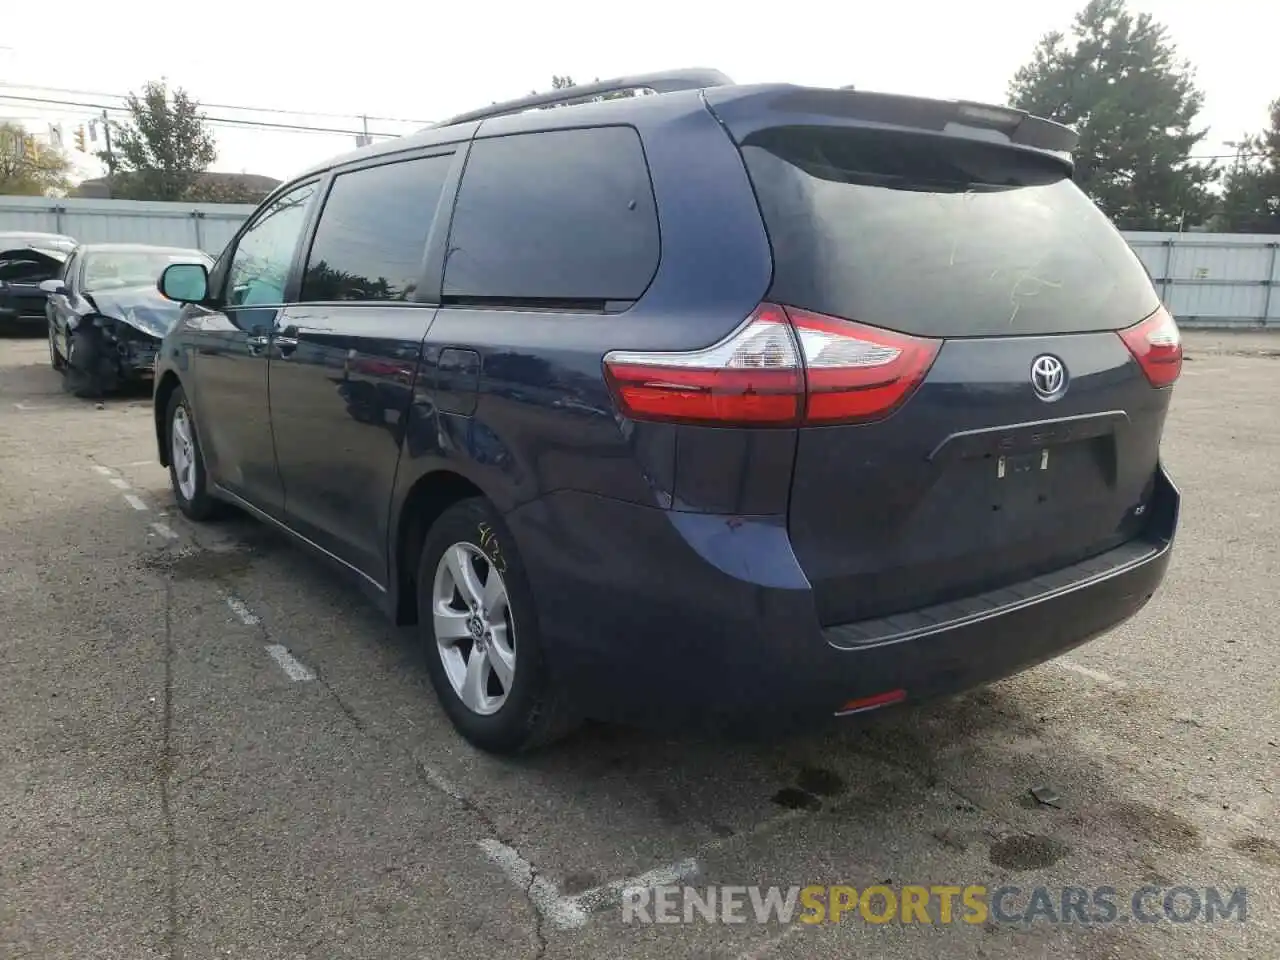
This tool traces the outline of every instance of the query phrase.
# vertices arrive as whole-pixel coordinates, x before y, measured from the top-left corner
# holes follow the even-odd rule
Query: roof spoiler
[[[574,103],[613,93],[645,89],[658,93],[663,93],[732,85],[732,80],[721,71],[705,68],[684,69],[628,76],[550,91],[503,102],[457,115],[433,125],[432,129],[519,113],[534,108]]]
[[[706,91],[707,104],[740,144],[760,130],[788,126],[850,124],[935,132],[1019,146],[1048,154],[1069,165],[1079,138],[1075,130],[1016,108],[968,101],[945,100],[859,90],[845,87],[839,89],[773,85]]]
[[[1078,143],[1078,133],[1071,128],[1012,107],[1001,107],[967,101],[959,101],[955,104],[960,123],[993,129],[1005,134],[1011,142],[1063,154],[1071,155]]]

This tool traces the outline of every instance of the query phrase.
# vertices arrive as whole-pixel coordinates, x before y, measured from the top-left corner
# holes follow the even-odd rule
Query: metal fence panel
[[[1126,238],[1150,271],[1164,301],[1183,327],[1280,327],[1280,236],[1268,235],[1191,233],[1126,233]]]
[[[199,248],[216,257],[231,238],[238,227],[255,208],[251,205],[170,203],[72,198],[60,199],[2,196],[0,200],[0,231],[35,231],[65,234],[85,242],[134,242]]]
[[[1184,327],[1280,327],[1280,236],[1195,233],[1133,233],[1124,234],[1132,247],[1147,266],[1167,306]],[[246,205],[167,203],[71,198],[5,197],[0,197],[0,230],[26,230],[67,234],[87,242],[127,241],[196,247],[216,256],[255,207]]]

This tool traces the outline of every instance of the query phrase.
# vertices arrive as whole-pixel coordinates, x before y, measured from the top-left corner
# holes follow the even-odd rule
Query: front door
[[[320,214],[297,298],[277,318],[270,363],[270,402],[277,460],[284,489],[286,519],[290,527],[382,587],[386,579],[389,505],[398,465],[403,431],[423,341],[437,308],[418,301],[427,241],[454,158],[452,152],[363,167],[336,175]]]
[[[220,308],[200,317],[194,335],[196,345],[194,410],[209,473],[215,483],[274,517],[283,512],[283,489],[276,465],[269,408],[267,359],[276,320],[287,298],[289,282],[307,217],[319,184],[313,182],[296,187],[257,212],[248,227],[239,236],[222,273]]]

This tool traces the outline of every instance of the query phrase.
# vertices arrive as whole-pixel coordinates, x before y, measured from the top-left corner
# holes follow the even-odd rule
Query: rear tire
[[[172,391],[166,411],[166,437],[171,485],[176,503],[183,515],[197,522],[213,519],[219,511],[220,503],[210,496],[202,451],[191,409],[182,387],[178,386]]]
[[[426,655],[429,675],[442,706],[459,733],[477,748],[497,754],[521,753],[552,742],[568,734],[578,722],[548,669],[531,591],[515,544],[497,512],[487,500],[478,497],[460,501],[444,511],[426,534],[417,571],[418,627]]]

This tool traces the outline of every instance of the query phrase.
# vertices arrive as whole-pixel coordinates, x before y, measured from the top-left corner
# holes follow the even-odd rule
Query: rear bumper
[[[555,495],[514,511],[508,519],[529,573],[552,668],[587,713],[598,718],[663,729],[698,728],[731,732],[780,731],[830,721],[848,702],[900,689],[910,703],[958,692],[1022,671],[1092,639],[1139,612],[1160,585],[1170,560],[1179,509],[1179,492],[1161,469],[1143,536],[1105,554],[1051,574],[982,595],[902,615],[822,629],[811,594],[780,522],[676,513],[570,494]]]

